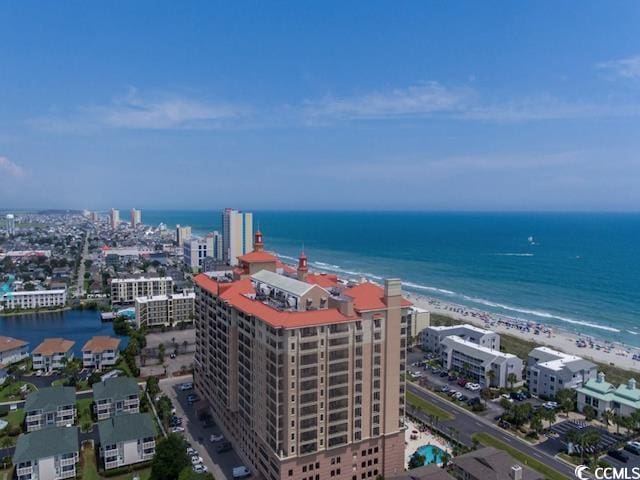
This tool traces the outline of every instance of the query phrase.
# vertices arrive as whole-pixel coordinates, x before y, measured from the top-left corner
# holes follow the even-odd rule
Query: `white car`
[[[213,442],[220,442],[224,441],[224,436],[221,434],[217,435],[213,434],[210,437],[210,441]]]
[[[179,388],[180,388],[181,391],[185,391],[193,389],[193,383],[189,382],[185,382],[187,383],[182,383]]]
[[[207,468],[204,464],[200,463],[200,464],[193,465],[193,468],[192,468],[195,473],[203,473],[207,472],[208,469]]]
[[[240,466],[238,467],[234,467],[232,473],[233,478],[243,478],[251,475],[251,473],[249,469],[245,466]]]
[[[181,433],[185,431],[185,428],[181,426],[174,426],[176,427],[172,427],[170,430],[171,433]]]
[[[202,457],[201,457],[197,455],[193,455],[191,458],[191,461],[192,465],[202,464],[203,460]]]
[[[468,389],[471,391],[479,391],[481,388],[482,387],[478,384],[473,384],[468,387]]]
[[[549,410],[553,410],[558,408],[558,404],[557,402],[549,401],[547,403],[546,401],[543,405],[544,408]]]
[[[187,455],[191,456],[196,455],[198,454],[197,450],[191,447],[187,447],[186,451]]]

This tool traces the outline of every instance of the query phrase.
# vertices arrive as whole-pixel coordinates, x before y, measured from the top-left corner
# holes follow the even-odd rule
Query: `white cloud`
[[[634,79],[640,79],[640,54],[616,60],[604,62],[597,64],[597,68],[608,70],[618,77]]]
[[[305,113],[313,117],[333,117],[349,119],[378,119],[402,117],[416,117],[441,113],[458,111],[464,108],[473,94],[469,88],[454,89],[446,87],[435,81],[403,88],[399,88],[384,92],[373,92],[357,96],[337,98],[329,96],[317,101],[308,101],[305,105]]]
[[[0,156],[0,172],[5,175],[12,177],[21,177],[26,175],[26,171],[20,166],[15,163],[8,158],[4,156]]]

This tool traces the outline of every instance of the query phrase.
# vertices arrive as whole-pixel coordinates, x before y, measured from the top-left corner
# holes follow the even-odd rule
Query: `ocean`
[[[501,315],[540,322],[604,339],[640,346],[640,214],[570,213],[443,213],[421,212],[346,212],[254,211],[254,228],[259,225],[264,235],[266,248],[278,253],[284,261],[294,263],[303,247],[313,268],[350,277],[368,277],[376,282],[390,276],[402,278],[406,290]],[[154,225],[164,221],[171,229],[178,223],[192,226],[194,233],[203,234],[214,229],[221,230],[221,214],[216,211],[143,211],[143,223]]]

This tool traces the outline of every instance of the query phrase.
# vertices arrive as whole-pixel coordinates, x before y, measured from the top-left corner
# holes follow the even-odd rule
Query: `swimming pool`
[[[439,447],[429,444],[421,446],[417,450],[417,452],[425,457],[425,465],[430,464],[436,463],[437,464],[442,463],[444,453]]]

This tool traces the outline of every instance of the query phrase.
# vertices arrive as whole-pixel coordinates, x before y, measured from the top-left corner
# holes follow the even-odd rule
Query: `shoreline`
[[[65,312],[63,311],[73,310],[73,308],[69,306],[48,310],[34,310],[36,309],[28,310],[18,310],[7,313],[0,311],[0,317],[4,317],[15,316],[39,314],[54,313]]]
[[[405,291],[404,294],[415,306],[424,310],[493,331],[500,334],[509,335],[545,346],[599,363],[640,372],[640,348],[576,333],[542,323],[515,319],[470,308],[460,305],[449,303],[430,297]]]

